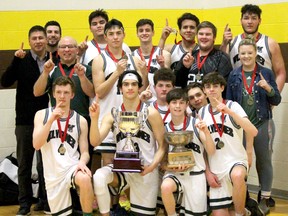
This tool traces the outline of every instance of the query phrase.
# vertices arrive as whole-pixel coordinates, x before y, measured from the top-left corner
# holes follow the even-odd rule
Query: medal
[[[218,143],[218,146],[220,149],[224,147],[224,143],[221,139]]]
[[[61,143],[58,149],[58,153],[59,151],[60,155],[64,155],[66,151],[66,149],[63,144],[64,143]]]
[[[68,126],[71,112],[69,110],[68,116],[66,120],[64,131],[62,131],[60,121],[61,120],[57,119],[57,123],[59,132],[59,137],[61,141],[61,143],[58,149],[58,153],[59,151],[60,155],[64,155],[66,151],[66,148],[65,148],[63,143],[65,142],[68,128]]]
[[[210,114],[212,118],[214,126],[216,130],[220,137],[221,138],[217,138],[216,141],[217,139],[219,140],[216,144],[216,149],[220,149],[224,147],[224,145],[225,145],[223,141],[219,139],[222,138],[223,132],[224,134],[224,129],[225,115],[223,112],[221,115],[221,130],[217,123],[212,110],[212,106],[210,104]],[[223,103],[226,104],[225,100],[223,100]]]
[[[199,81],[201,80],[201,75],[199,70],[198,73],[196,75],[196,80]]]
[[[253,96],[249,94],[248,96],[247,103],[249,106],[253,105],[254,104],[254,100]]]
[[[242,76],[243,84],[248,94],[247,105],[252,106],[254,103],[254,98],[252,94],[253,94],[253,88],[256,75],[257,67],[257,63],[254,67],[253,73],[252,74],[252,78],[249,86],[248,86],[246,77],[244,73],[245,73],[243,67],[242,70]]]

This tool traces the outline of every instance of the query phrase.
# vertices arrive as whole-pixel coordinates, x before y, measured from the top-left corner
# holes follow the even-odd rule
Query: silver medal
[[[201,75],[198,71],[198,74],[196,74],[196,80],[199,81],[201,80]]]

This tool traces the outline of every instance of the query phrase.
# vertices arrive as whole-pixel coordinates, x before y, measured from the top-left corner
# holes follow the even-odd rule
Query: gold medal
[[[218,143],[218,146],[220,149],[224,147],[224,142],[220,140]]]
[[[250,106],[254,104],[254,99],[252,95],[248,95],[247,104]]]
[[[58,152],[61,154],[59,155],[64,155],[66,151],[66,149],[62,143],[61,143],[58,149]]]

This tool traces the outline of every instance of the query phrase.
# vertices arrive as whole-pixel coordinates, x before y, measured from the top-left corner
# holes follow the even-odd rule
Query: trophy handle
[[[142,114],[142,119],[141,123],[142,129],[144,127],[144,123],[147,121],[149,114],[149,112],[148,107],[145,107]]]
[[[116,123],[120,122],[119,121],[119,110],[117,110],[114,106],[111,110],[111,114]]]

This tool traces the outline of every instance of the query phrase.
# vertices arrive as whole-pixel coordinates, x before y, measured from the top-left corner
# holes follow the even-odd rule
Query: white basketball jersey
[[[70,171],[70,167],[78,164],[80,158],[80,154],[78,150],[78,142],[80,134],[80,116],[76,111],[71,110],[68,126],[66,138],[63,144],[59,136],[59,131],[57,121],[53,122],[48,136],[47,141],[41,148],[42,157],[44,166],[44,175],[46,184],[46,188],[52,188],[60,183],[67,176],[66,172]],[[46,109],[45,117],[43,123],[44,125],[52,114],[53,107],[51,107]],[[66,122],[66,118],[64,119],[60,119],[61,131],[64,131]],[[59,149],[62,144],[65,149],[64,153]]]
[[[197,170],[198,171],[205,170],[206,168],[205,162],[203,157],[204,147],[201,141],[200,142],[199,132],[197,128],[196,129],[195,124],[199,121],[192,117],[187,117],[187,123],[186,121],[185,131],[193,131],[193,138],[192,142],[186,145],[185,147],[191,150],[193,153],[195,160],[195,167],[193,167],[194,172],[195,171]],[[169,123],[165,125],[165,128],[167,132],[170,132],[174,131],[172,126],[171,121]],[[175,131],[182,131],[183,129],[183,125],[182,125],[178,127],[174,125]],[[169,146],[169,150],[172,150],[173,146]]]
[[[272,58],[271,53],[269,49],[268,42],[268,36],[264,35],[259,33],[259,37],[257,43],[256,41],[257,50],[257,54],[256,61],[261,65],[272,70]],[[243,34],[239,34],[234,40],[230,47],[230,58],[232,66],[234,69],[237,68],[241,66],[241,63],[238,54],[238,50],[239,44],[243,38]]]
[[[185,53],[187,53],[183,47],[182,46],[180,42],[179,44],[175,44],[172,48],[170,52],[171,54],[171,64],[170,68],[173,70],[174,70],[177,64]],[[196,50],[200,49],[199,48],[198,44],[196,44],[196,45],[193,49],[193,51]]]
[[[168,106],[161,106],[157,104],[157,100],[153,101],[151,104],[150,102],[150,106],[154,107],[160,114],[164,124],[166,124],[170,122],[171,120],[171,114],[169,110],[168,111]]]
[[[150,89],[152,93],[154,99],[152,100],[156,99],[156,93],[154,87],[154,82],[153,77],[154,79],[154,74],[157,70],[161,68],[162,67],[158,64],[156,56],[158,55],[159,57],[160,53],[160,48],[158,47],[154,47],[154,51],[152,55],[150,66],[150,70],[148,72],[148,80],[150,85]],[[132,55],[136,57],[141,60],[141,55],[140,57],[139,49],[137,49],[133,51]],[[146,64],[147,67],[148,65],[150,60],[150,56],[144,56]],[[151,101],[150,99],[149,101]]]
[[[84,64],[88,65],[91,61],[103,51],[104,51],[107,45],[108,44],[103,44],[97,43],[93,40],[87,42],[88,47],[84,54],[82,56],[80,60],[81,63]],[[131,50],[130,49],[125,43],[122,44],[122,48],[127,54],[131,54]],[[97,47],[98,45],[99,49]],[[100,52],[99,51],[100,48]]]
[[[214,123],[210,112],[211,110],[211,105],[209,104],[199,110],[199,114],[206,123],[212,137],[214,141],[216,147],[216,151],[212,156],[208,156],[210,168],[210,170],[220,178],[228,172],[235,163],[241,162],[247,165],[247,155],[243,145],[243,130],[240,126],[236,124],[232,117],[227,114],[224,114],[224,126],[222,120],[222,113],[217,111],[213,111],[214,118],[217,125],[219,129],[224,131],[221,138]],[[228,100],[226,104],[231,109],[236,113],[242,117],[248,117],[243,109],[237,102],[233,102]],[[224,146],[220,146],[219,141],[224,142]]]

